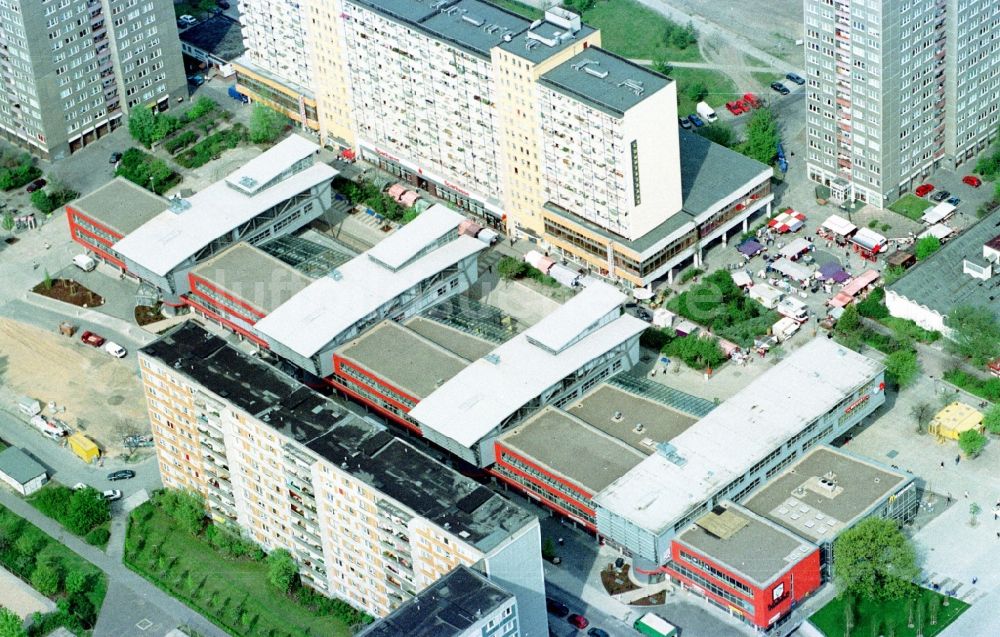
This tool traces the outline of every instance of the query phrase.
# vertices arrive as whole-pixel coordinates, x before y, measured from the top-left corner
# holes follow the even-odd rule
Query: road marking
[[[153,626],[153,622],[146,618],[137,623],[136,627],[143,631],[147,630]]]

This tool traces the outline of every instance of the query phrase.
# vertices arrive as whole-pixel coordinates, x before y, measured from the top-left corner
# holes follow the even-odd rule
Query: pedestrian
[[[994,510],[994,521],[997,521],[1000,516],[996,510]]]
[[[557,540],[557,542],[559,546],[563,546],[564,544],[564,539],[561,537],[560,536]]]
[[[492,273],[492,265],[488,265],[488,273]],[[943,462],[942,465],[943,467]]]
[[[969,495],[968,491],[966,491],[964,492],[964,496],[967,500],[969,496]]]
[[[978,583],[978,579],[977,577],[973,577],[972,580],[972,585],[976,585],[977,581]]]
[[[958,465],[960,461],[960,455],[957,455],[955,459],[955,464]]]
[[[950,505],[952,498],[950,493],[948,494],[947,495],[947,504],[949,504]]]
[[[998,531],[997,534],[997,538],[1000,539],[1000,531]]]
[[[944,468],[945,465],[944,461],[941,461],[940,464],[940,468]]]

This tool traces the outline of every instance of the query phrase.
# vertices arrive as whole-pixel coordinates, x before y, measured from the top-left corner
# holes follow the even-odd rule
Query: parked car
[[[610,637],[609,633],[602,629],[594,627],[596,628],[590,628],[587,633],[588,637]]]
[[[972,187],[976,188],[981,187],[982,181],[979,177],[972,175],[968,175],[962,178],[963,183]]]
[[[205,83],[204,77],[200,74],[196,74],[188,78],[188,83],[196,87],[198,87]]]
[[[109,501],[114,501],[118,500],[122,498],[122,491],[115,489],[107,490],[102,492],[103,497]]]
[[[935,189],[934,185],[929,183],[925,183],[917,187],[915,191],[916,196],[920,197],[924,197],[930,193]]]
[[[795,73],[788,73],[785,77],[790,81],[798,85],[805,85],[805,79]]]
[[[691,123],[688,119],[683,117],[679,117],[679,125],[683,128],[689,130],[693,127]]]
[[[695,128],[704,126],[704,121],[696,114],[692,114],[688,116],[688,119]]]
[[[107,474],[107,480],[111,481],[115,481],[129,479],[134,478],[136,474],[133,470],[120,470]]]
[[[44,187],[48,182],[44,179],[40,178],[35,180],[30,184],[26,187],[26,192],[32,193]]]
[[[578,629],[584,629],[589,625],[589,621],[582,615],[574,613],[567,617],[567,621],[573,626]]]
[[[121,159],[123,154],[118,151],[114,151],[111,155],[109,159],[109,164],[114,164],[118,163]]]
[[[104,350],[109,354],[114,357],[119,358],[124,358],[127,354],[127,350],[120,345],[112,341],[107,341],[104,346]]]
[[[742,101],[737,100],[737,101],[726,102],[726,107],[735,117],[745,112],[745,107]]]
[[[958,206],[960,204],[961,200],[958,196],[951,196],[946,202],[954,206]]]
[[[181,15],[178,19],[178,26],[183,27],[188,27],[197,24],[197,20],[193,16],[185,14],[186,15]]]
[[[761,100],[754,94],[749,92],[744,94],[743,99],[744,103],[750,108],[759,108],[762,104]]]
[[[933,202],[940,202],[944,201],[950,197],[951,193],[946,190],[941,190],[934,193],[930,198]]]
[[[569,608],[565,604],[547,596],[546,603],[548,612],[560,618],[565,617],[569,614]]]
[[[785,85],[780,82],[773,82],[769,85],[771,89],[783,95],[788,95],[791,91]]]
[[[106,340],[105,338],[88,330],[83,332],[81,336],[81,341],[84,343],[93,347],[101,347],[105,344]]]
[[[97,260],[86,254],[80,254],[73,257],[72,262],[75,266],[86,272],[93,271],[97,266]]]

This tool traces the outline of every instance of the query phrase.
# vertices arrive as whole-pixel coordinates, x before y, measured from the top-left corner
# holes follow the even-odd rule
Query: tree
[[[132,110],[129,116],[128,125],[130,136],[144,146],[148,148],[153,141],[156,128],[156,118],[151,109],[143,106],[139,106]]]
[[[690,367],[696,369],[703,369],[718,366],[725,358],[717,338],[711,337],[703,338],[697,334],[691,334],[672,341],[667,347],[667,353],[672,356],[676,356],[682,360]]]
[[[696,81],[689,85],[686,90],[686,94],[691,101],[697,102],[703,100],[708,95],[709,90],[706,84],[700,81]]]
[[[927,236],[918,240],[915,245],[915,255],[917,260],[921,261],[927,258],[939,250],[941,246],[941,242],[939,238],[931,236]]]
[[[556,548],[554,543],[551,538],[547,537],[544,541],[542,545],[541,552],[542,558],[551,561],[556,557]]]
[[[91,583],[91,575],[85,571],[75,570],[68,573],[65,578],[65,582],[64,586],[67,594],[72,595],[77,593],[86,592]]]
[[[971,458],[978,456],[987,443],[987,439],[985,435],[976,430],[966,430],[959,435],[958,442],[960,448],[965,455]]]
[[[47,538],[39,530],[32,528],[26,528],[20,536],[15,541],[14,545],[16,549],[20,554],[31,557],[35,557],[47,543]]]
[[[835,326],[835,331],[839,333],[848,334],[854,333],[861,328],[861,318],[857,309],[854,305],[848,305],[844,310],[837,322]]]
[[[770,165],[777,152],[777,147],[780,137],[777,123],[773,113],[769,108],[757,108],[751,115],[745,130],[746,140],[735,149],[740,153],[766,164]]]
[[[286,119],[283,115],[260,103],[255,103],[252,110],[249,128],[249,134],[251,142],[256,143],[269,143],[274,141],[282,132],[286,123]]]
[[[734,144],[735,140],[732,129],[727,125],[719,123],[712,124],[696,129],[696,133],[715,143],[728,148]]]
[[[505,280],[511,280],[521,278],[527,273],[527,263],[520,259],[513,257],[503,256],[497,264],[497,270],[500,277]]]
[[[298,572],[298,568],[290,553],[284,549],[277,549],[270,554],[267,559],[268,573],[268,580],[271,585],[286,594],[291,592],[297,580]]]
[[[969,521],[970,526],[976,526],[977,522],[977,517],[981,511],[981,507],[976,502],[972,502],[969,506],[970,522]]]
[[[35,568],[30,578],[32,586],[42,594],[48,597],[52,597],[60,591],[62,575],[57,564],[50,561],[41,561]]]
[[[0,637],[27,637],[28,633],[23,627],[23,623],[20,617],[12,611],[4,607],[0,606]]]
[[[651,66],[652,70],[665,76],[669,76],[673,71],[673,67],[666,59],[663,55],[657,55],[653,60]]]
[[[846,531],[836,540],[833,553],[835,581],[839,596],[848,595],[881,601],[899,599],[909,592],[920,572],[916,559],[916,553],[909,539],[903,535],[894,521],[878,518],[868,518]]]
[[[110,519],[110,503],[95,489],[89,487],[73,492],[70,498],[68,509],[65,516],[64,523],[71,532],[78,535],[84,535],[92,529]]]
[[[927,426],[934,416],[934,409],[932,405],[926,402],[921,402],[911,406],[909,413],[916,423],[916,432],[921,434],[925,432]]]
[[[31,194],[30,201],[35,208],[44,214],[49,214],[54,210],[56,206],[48,194],[42,189],[38,189]]]
[[[204,528],[206,522],[204,501],[201,496],[196,493],[188,491],[176,491],[171,515],[180,527],[192,535],[199,535]]]
[[[994,405],[985,413],[982,423],[985,429],[990,433],[1000,435],[1000,405]]]
[[[907,349],[900,349],[888,355],[885,362],[886,370],[886,374],[889,380],[902,388],[910,386],[915,380],[920,371],[920,367],[915,351]]]
[[[9,232],[14,229],[15,223],[13,215],[10,211],[4,211],[2,217],[2,221],[0,221],[0,225],[5,231]]]
[[[954,308],[947,314],[946,324],[952,331],[949,346],[954,353],[971,360],[977,365],[982,365],[1000,355],[1000,323],[991,309],[980,305],[962,305]]]

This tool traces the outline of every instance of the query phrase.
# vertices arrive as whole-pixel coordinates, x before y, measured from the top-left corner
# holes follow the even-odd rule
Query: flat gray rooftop
[[[46,473],[45,468],[19,448],[15,447],[9,447],[0,452],[0,472],[2,472],[20,484],[25,484],[41,475]]]
[[[595,29],[582,23],[580,29],[570,37],[564,40],[559,38],[559,35],[565,33],[567,29],[544,20],[542,23],[513,37],[510,41],[501,42],[499,46],[502,50],[527,60],[532,63],[537,64],[593,33]],[[549,42],[558,42],[553,47],[537,39],[540,37]],[[528,37],[529,33],[533,34],[537,37]]]
[[[179,34],[181,41],[223,60],[230,61],[245,53],[245,48],[239,22],[220,12],[190,28],[186,29]]]
[[[212,284],[266,313],[272,311],[308,285],[312,280],[294,268],[264,251],[242,241],[192,269],[192,273],[205,279]]]
[[[735,193],[748,190],[747,184],[753,181],[764,182],[770,177],[771,168],[759,162],[706,139],[701,135],[679,128],[683,209],[692,216],[697,216],[715,207],[719,201]]]
[[[532,459],[553,472],[574,481],[593,493],[598,492],[623,475],[643,459],[644,455],[611,436],[554,407],[546,407],[540,412],[501,437],[500,441],[514,451]]]
[[[813,450],[743,502],[743,506],[757,514],[767,518],[801,536],[818,543],[831,540],[844,528],[849,527],[885,498],[900,489],[912,477],[833,448],[822,446]],[[821,478],[832,476],[833,488],[823,484]]]
[[[590,47],[540,76],[540,83],[551,89],[578,100],[613,116],[619,117],[651,95],[673,82],[668,78],[598,47]]]
[[[360,336],[350,341],[337,350],[338,354],[354,362],[419,400],[427,396],[439,386],[467,367],[470,362],[411,330],[392,321],[385,321]]]
[[[468,629],[509,602],[513,596],[468,567],[460,566],[426,588],[416,597],[407,601],[385,618],[378,620],[356,637],[455,637],[468,634]]]
[[[121,177],[117,177],[106,184],[68,205],[123,236],[126,236],[154,217],[168,208],[168,201]]]
[[[407,321],[403,324],[410,330],[418,334],[468,361],[472,361],[481,358],[497,347],[494,343],[438,322],[418,316]]]
[[[984,245],[1000,238],[1000,210],[997,210],[945,244],[938,252],[914,266],[901,278],[886,289],[931,309],[942,315],[946,315],[956,306],[969,304],[988,307],[1000,319],[1000,295],[994,265],[994,276],[986,282],[963,273],[963,260],[968,257],[982,259]]]
[[[695,423],[696,419],[673,410],[660,403],[640,397],[608,384],[602,384],[576,402],[567,404],[564,408],[570,413],[603,432],[624,442],[645,455],[655,452],[655,443],[666,442],[674,438]],[[642,441],[651,442],[653,446]],[[620,413],[620,418],[615,417]]]
[[[450,41],[464,48],[489,58],[491,49],[504,42],[503,35],[513,36],[526,30],[530,24],[529,20],[492,4],[478,0],[460,0],[420,22],[423,28],[443,40]]]
[[[734,520],[738,520],[744,525],[725,539],[711,532],[696,523],[678,536],[677,541],[688,546],[712,561],[724,566],[736,574],[742,575],[763,587],[815,550],[816,546],[810,544],[779,526],[731,503],[718,506],[715,511],[723,511]],[[705,517],[713,517],[715,513],[710,513]]]

